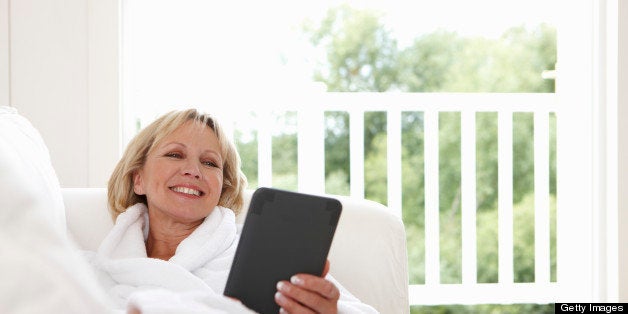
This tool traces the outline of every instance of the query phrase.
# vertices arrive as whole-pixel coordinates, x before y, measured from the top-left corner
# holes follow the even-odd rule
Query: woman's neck
[[[164,260],[168,260],[174,255],[179,244],[186,238],[201,224],[203,220],[187,223],[177,222],[164,217],[155,217],[156,215],[149,210],[149,230],[147,239],[145,244],[146,248],[147,256],[151,258],[156,258]]]

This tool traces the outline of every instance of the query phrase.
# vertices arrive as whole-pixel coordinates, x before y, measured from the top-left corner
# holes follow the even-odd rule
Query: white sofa
[[[339,196],[334,196],[342,202],[343,210],[329,256],[331,266],[330,273],[360,300],[373,306],[382,313],[408,313],[408,280],[405,232],[401,219],[390,213],[390,209],[380,204],[366,200]],[[105,188],[67,188],[62,189],[66,212],[66,221],[69,234],[82,249],[96,250],[99,244],[112,226],[112,222],[107,209],[106,192]],[[246,190],[244,209],[248,208],[248,204],[252,191]],[[245,209],[236,218],[240,224],[246,215]]]
[[[0,279],[0,313],[109,313],[107,299],[94,274],[76,248],[95,250],[113,225],[107,209],[105,188],[61,188],[51,163],[48,150],[37,130],[13,108],[0,106]],[[344,208],[330,254],[331,274],[359,298],[384,313],[409,313],[407,263],[404,228],[401,220],[380,204],[364,200],[339,197]],[[243,212],[238,218],[240,222],[245,216]],[[247,201],[251,194],[248,190]]]

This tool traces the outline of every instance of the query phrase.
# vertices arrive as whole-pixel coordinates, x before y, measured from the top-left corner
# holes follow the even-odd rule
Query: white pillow
[[[37,213],[28,213],[41,216],[59,230],[65,232],[66,228],[65,211],[59,182],[51,163],[49,152],[40,134],[27,119],[17,113],[15,108],[0,105],[0,223],[5,219],[11,220],[11,216],[22,214],[17,208],[25,210],[37,211]],[[26,207],[22,206],[25,202],[34,205]]]

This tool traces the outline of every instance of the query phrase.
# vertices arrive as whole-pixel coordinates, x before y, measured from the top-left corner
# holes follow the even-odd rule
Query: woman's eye
[[[167,153],[165,156],[167,157],[179,159],[183,157],[182,156],[180,153],[176,153],[172,152],[171,153]]]
[[[210,167],[218,167],[218,166],[215,162],[211,161],[204,161],[203,164]]]

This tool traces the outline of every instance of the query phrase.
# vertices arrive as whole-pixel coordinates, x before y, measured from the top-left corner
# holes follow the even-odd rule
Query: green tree
[[[464,45],[464,41],[454,33],[440,30],[426,35],[417,40],[409,47],[399,52],[398,64],[399,68],[397,80],[401,83],[398,84],[401,90],[408,92],[432,92],[445,90],[444,85],[448,80],[448,76],[451,68],[457,61],[457,55],[462,49]]]
[[[395,86],[404,91],[411,92],[554,92],[554,81],[542,79],[541,72],[553,69],[556,62],[556,36],[554,28],[543,24],[530,31],[523,27],[513,27],[498,39],[475,38],[461,37],[455,33],[441,30],[417,38],[412,45],[399,52],[399,74]]]
[[[316,46],[323,47],[326,52],[326,59],[321,61],[325,64],[314,73],[314,80],[325,82],[329,91],[388,91],[395,81],[397,65],[395,61],[397,49],[397,45],[390,32],[381,21],[381,15],[375,11],[367,10],[356,10],[345,4],[330,10],[325,18],[319,23],[310,22],[304,25],[305,34],[309,34],[311,42]]]

